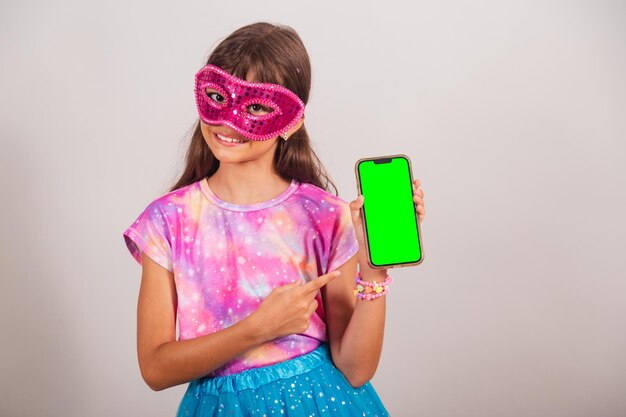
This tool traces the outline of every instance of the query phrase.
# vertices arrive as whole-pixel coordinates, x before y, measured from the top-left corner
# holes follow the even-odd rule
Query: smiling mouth
[[[245,143],[249,141],[250,140],[241,140],[234,138],[229,137],[221,135],[221,134],[214,133],[215,136],[220,140],[227,143]]]

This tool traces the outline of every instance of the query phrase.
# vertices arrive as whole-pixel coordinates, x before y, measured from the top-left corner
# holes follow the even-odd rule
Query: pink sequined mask
[[[305,105],[297,95],[288,89],[280,85],[269,83],[252,83],[234,76],[217,66],[208,64],[197,72],[195,76],[195,88],[196,104],[200,118],[207,124],[223,124],[228,126],[250,140],[259,141],[271,139],[286,132],[297,123],[304,113]]]

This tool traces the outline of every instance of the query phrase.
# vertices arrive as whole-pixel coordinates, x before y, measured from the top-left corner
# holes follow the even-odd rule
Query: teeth
[[[236,140],[238,139],[236,139],[230,138],[217,134],[216,134],[220,139],[226,142],[237,143],[243,143],[247,141]]]

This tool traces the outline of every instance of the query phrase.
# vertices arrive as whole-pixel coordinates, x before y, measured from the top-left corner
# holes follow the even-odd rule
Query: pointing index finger
[[[301,287],[305,293],[315,292],[328,283],[340,275],[341,271],[336,270],[329,273],[320,276],[308,282]]]

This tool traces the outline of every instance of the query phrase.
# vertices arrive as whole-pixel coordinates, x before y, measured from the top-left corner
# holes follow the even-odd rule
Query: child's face
[[[275,148],[278,140],[283,140],[277,137],[266,140],[256,141],[250,140],[235,131],[228,126],[221,124],[208,124],[200,119],[201,130],[205,141],[213,153],[220,162],[234,163],[243,162],[265,158],[271,164],[273,157]],[[260,105],[254,104],[248,107],[248,113],[255,115],[263,115],[268,113],[272,110]],[[210,88],[206,90],[207,95],[218,102],[222,100],[221,94],[215,90]],[[289,136],[302,126],[303,118],[300,122],[288,131],[287,134]],[[252,71],[247,74],[246,81],[250,82],[254,82],[254,74]],[[233,139],[240,143],[227,142],[220,139],[220,136]]]

